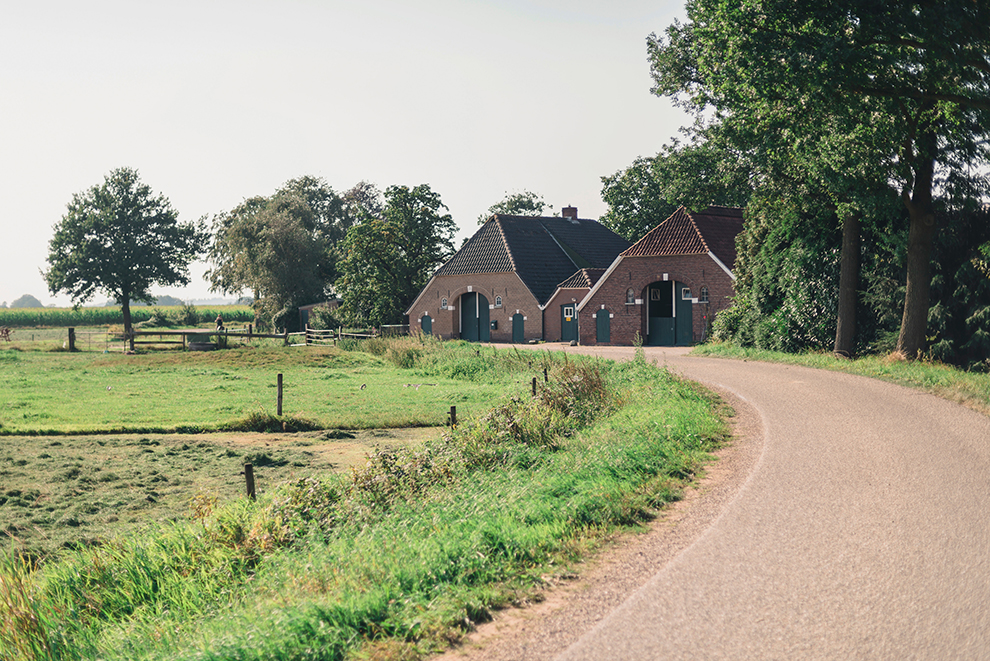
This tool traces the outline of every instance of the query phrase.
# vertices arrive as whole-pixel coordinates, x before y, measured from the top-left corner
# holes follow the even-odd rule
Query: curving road
[[[556,658],[564,660],[651,659],[990,659],[990,418],[923,393],[865,378],[792,366],[686,356],[682,350],[647,349],[648,356],[691,378],[741,399],[759,421],[755,452],[732,487],[682,542],[634,586],[602,600],[595,614],[576,616],[566,611],[593,607],[566,604],[556,613],[529,620],[515,633],[474,650],[475,658]],[[576,347],[569,350],[623,359],[632,349]]]

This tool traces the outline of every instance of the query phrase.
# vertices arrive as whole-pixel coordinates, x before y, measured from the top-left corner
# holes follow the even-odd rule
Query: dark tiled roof
[[[515,271],[542,305],[553,294],[558,284],[582,268],[607,268],[619,253],[629,247],[629,242],[594,220],[561,218],[495,215],[446,263],[437,271],[436,276],[508,272]]]
[[[623,253],[622,256],[653,256],[706,254],[710,251],[731,270],[736,257],[735,238],[743,229],[743,214],[742,209],[712,206],[700,212],[691,212],[682,207]]]
[[[594,286],[607,269],[599,268],[597,269],[582,269],[574,274],[566,280],[558,284],[558,288],[562,289],[569,288],[590,288]]]

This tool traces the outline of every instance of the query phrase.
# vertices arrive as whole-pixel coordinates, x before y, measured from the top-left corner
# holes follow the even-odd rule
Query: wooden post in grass
[[[449,416],[450,420],[449,420],[451,428],[452,429],[456,428],[457,423],[457,419],[456,406],[450,406]]]
[[[68,349],[70,352],[75,351],[75,328],[71,327],[68,330]]]
[[[537,377],[533,377],[532,380],[532,394],[535,399],[537,392]]]
[[[280,372],[277,376],[277,415],[282,417],[283,391],[283,374]]]
[[[548,370],[546,366],[544,366],[543,370],[544,378],[544,382],[548,384],[549,379],[548,378]]]
[[[244,473],[246,481],[246,490],[247,496],[253,500],[257,499],[256,498],[255,482],[254,480],[253,467],[251,463],[246,463],[244,466]]]

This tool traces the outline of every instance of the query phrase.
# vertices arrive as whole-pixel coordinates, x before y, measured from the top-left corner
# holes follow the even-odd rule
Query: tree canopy
[[[259,323],[278,328],[295,328],[297,306],[326,300],[331,294],[332,285],[338,274],[339,248],[348,230],[366,205],[374,204],[375,188],[363,182],[343,195],[339,195],[322,179],[305,175],[287,182],[269,197],[250,197],[233,209],[213,218],[213,239],[208,253],[212,268],[206,273],[213,291],[236,295],[248,289],[252,292]]]
[[[366,215],[348,231],[343,247],[343,256],[340,266],[341,275],[336,284],[341,299],[340,316],[347,323],[377,325],[402,323],[405,311],[435,271],[453,253],[453,237],[457,227],[437,194],[427,184],[414,187],[390,186],[385,193],[385,202],[380,216]]]
[[[32,295],[28,294],[24,294],[11,302],[10,307],[13,308],[37,308],[44,307],[41,301]],[[5,303],[4,307],[6,307]]]
[[[152,285],[181,286],[189,283],[188,265],[200,254],[207,237],[203,223],[185,224],[178,223],[178,215],[167,198],[153,193],[150,187],[142,182],[136,170],[124,167],[112,170],[101,184],[74,195],[49,244],[48,268],[43,274],[51,293],[67,292],[76,306],[90,299],[100,290],[121,306],[126,333],[131,331],[130,301],[153,302]]]
[[[549,206],[541,196],[528,190],[517,193],[507,193],[503,199],[489,207],[486,213],[479,216],[477,224],[481,225],[488,221],[493,215],[498,214],[522,216],[541,216]]]
[[[938,208],[963,209],[987,192],[988,133],[990,129],[990,4],[980,2],[911,2],[877,3],[873,0],[825,0],[821,2],[689,0],[687,24],[675,23],[661,36],[652,35],[648,42],[656,93],[671,96],[696,112],[700,132],[717,125],[772,178],[756,182],[756,187],[777,186],[801,196],[803,182],[843,220],[869,213],[871,199],[883,198],[880,186],[896,188],[907,219],[904,302],[897,347],[911,357],[925,347],[929,310],[932,251],[938,231]]]

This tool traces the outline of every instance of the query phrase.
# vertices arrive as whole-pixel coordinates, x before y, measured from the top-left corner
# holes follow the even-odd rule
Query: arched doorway
[[[646,344],[652,346],[689,346],[693,338],[693,305],[690,288],[682,282],[669,280],[656,282],[648,286],[646,293],[647,305],[644,306],[647,316],[647,333]]]
[[[490,342],[489,313],[489,304],[485,296],[477,292],[467,292],[460,297],[460,319],[461,339],[473,342]]]
[[[420,322],[421,332],[426,335],[432,335],[432,318],[428,314],[421,317]]]

